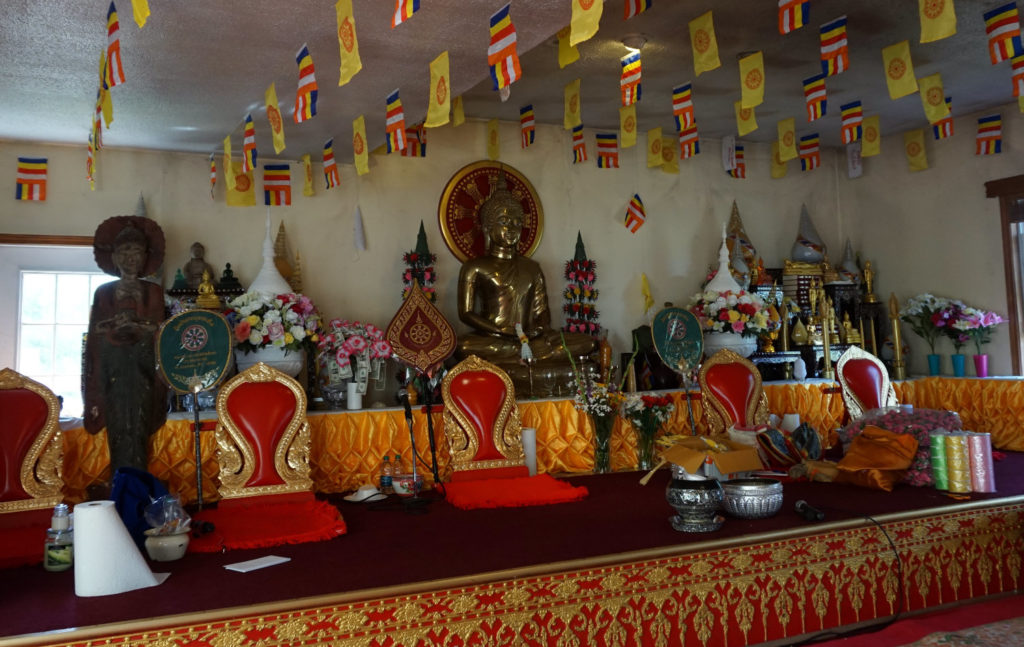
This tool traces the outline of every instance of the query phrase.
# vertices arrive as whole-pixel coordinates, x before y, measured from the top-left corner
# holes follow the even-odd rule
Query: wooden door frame
[[[93,246],[93,236],[60,235],[20,234],[14,234],[0,233],[0,244],[19,245],[54,246]]]
[[[1019,295],[1024,286],[1020,285],[1015,270],[1017,262],[1014,242],[1010,232],[1010,225],[1016,222],[1024,221],[1024,217],[1015,217],[1012,212],[1012,204],[1019,199],[1024,199],[1024,174],[985,182],[986,198],[999,198],[1004,271],[1007,297],[1008,321],[1011,331],[1011,367],[1014,375],[1022,375],[1021,352],[1021,341],[1022,337],[1021,322],[1018,313],[1021,306]]]

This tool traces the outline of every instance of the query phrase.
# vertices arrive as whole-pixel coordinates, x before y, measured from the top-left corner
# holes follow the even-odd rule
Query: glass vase
[[[654,466],[655,437],[658,427],[642,425],[635,428],[637,448],[637,466],[640,471],[650,471]]]
[[[594,465],[593,472],[597,474],[607,473],[611,472],[611,461],[610,440],[614,426],[615,420],[615,415],[606,415],[600,416],[592,415],[591,420],[594,432]]]

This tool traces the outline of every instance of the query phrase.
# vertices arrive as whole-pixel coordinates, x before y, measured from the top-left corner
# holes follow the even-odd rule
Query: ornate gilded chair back
[[[883,363],[874,355],[856,346],[851,346],[838,360],[836,368],[837,377],[841,387],[843,401],[852,420],[858,418],[870,410],[899,404],[888,373]]]
[[[0,373],[0,513],[49,508],[62,501],[62,469],[63,451],[59,420],[60,405],[57,397],[48,387],[5,367]]]
[[[454,480],[516,476],[527,476],[521,433],[521,424],[512,381],[504,370],[472,354],[449,371],[442,383],[442,396],[445,407],[443,415],[445,433],[449,448]]]
[[[702,407],[708,430],[713,434],[725,433],[730,426],[749,427],[767,424],[769,416],[768,403],[763,389],[761,376],[753,363],[728,349],[722,349],[715,353],[703,363],[698,374],[698,380],[701,391]]]
[[[312,491],[309,461],[310,432],[306,416],[306,396],[298,381],[261,362],[235,376],[222,386],[217,397],[218,424],[216,430],[217,456],[220,467],[219,492],[224,499]]]

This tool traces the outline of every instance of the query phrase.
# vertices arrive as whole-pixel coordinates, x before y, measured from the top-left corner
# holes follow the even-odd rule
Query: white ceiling
[[[624,34],[644,34],[642,99],[638,106],[639,129],[672,128],[671,87],[693,80],[696,120],[702,137],[716,139],[736,132],[732,103],[739,98],[737,53],[763,50],[766,69],[766,100],[755,112],[761,128],[743,139],[766,142],[776,137],[775,121],[795,116],[799,136],[820,130],[823,145],[839,145],[839,104],[861,99],[866,115],[880,114],[883,134],[928,126],[917,94],[891,101],[883,74],[881,48],[908,39],[917,77],[940,72],[956,116],[1012,102],[1010,63],[990,64],[982,14],[1007,0],[956,0],[958,34],[939,42],[919,44],[918,3],[912,0],[811,0],[809,26],[784,36],[777,32],[777,0],[654,0],[650,11],[624,22],[622,0],[606,0],[599,35],[580,45],[581,60],[559,70],[554,34],[570,21],[570,0],[512,0],[511,15],[517,30],[523,78],[511,86],[511,98],[503,105],[491,87],[486,64],[489,16],[508,0],[422,0],[419,12],[392,31],[393,0],[354,0],[355,23],[364,69],[348,84],[338,88],[339,51],[333,0],[149,0],[152,15],[143,30],[134,23],[130,0],[120,0],[121,50],[128,82],[113,89],[114,123],[104,133],[104,146],[209,153],[232,131],[238,151],[244,115],[253,112],[261,159],[292,159],[321,150],[324,140],[333,135],[338,160],[351,163],[351,120],[364,114],[371,148],[383,142],[384,102],[389,91],[400,88],[408,125],[424,117],[429,81],[428,64],[442,51],[449,50],[453,95],[464,94],[467,118],[518,121],[520,106],[532,102],[539,123],[561,124],[564,84],[582,78],[582,116],[587,129],[618,129],[620,59]],[[3,0],[0,10],[0,139],[86,145],[97,87],[99,55],[105,46],[107,0]],[[847,14],[851,69],[828,80],[829,112],[826,118],[807,124],[801,81],[819,71],[818,26]],[[709,9],[713,10],[722,67],[695,78],[687,22]],[[318,115],[302,125],[290,121],[297,78],[295,53],[308,42],[319,85]],[[285,119],[286,151],[274,156],[263,106],[264,90],[274,81]]]

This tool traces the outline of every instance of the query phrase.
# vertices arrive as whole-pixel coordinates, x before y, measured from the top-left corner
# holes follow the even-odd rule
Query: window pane
[[[87,324],[90,310],[91,299],[90,284],[90,276],[86,274],[61,274],[57,276],[56,299],[56,323],[71,324]]]
[[[96,289],[101,285],[107,283],[117,280],[117,277],[100,273],[91,275],[89,295],[89,301],[90,307]]]
[[[19,372],[29,375],[45,375],[53,373],[53,325],[22,325],[19,349],[18,367]]]
[[[87,325],[56,325],[55,347],[54,374],[80,375],[83,353],[83,336],[87,329]]]
[[[42,273],[22,272],[21,298],[21,323],[52,323],[54,320],[56,276],[51,273]]]
[[[61,416],[66,417],[82,417],[83,405],[81,395],[81,389],[80,376],[75,376],[59,376],[51,380],[52,384],[46,384],[56,394],[63,397],[63,406],[61,410]]]

